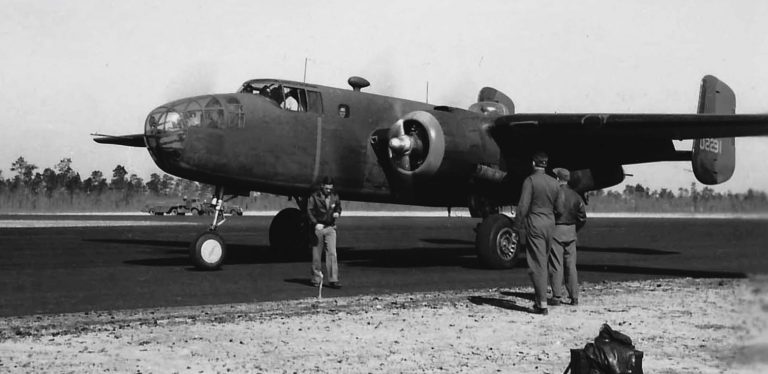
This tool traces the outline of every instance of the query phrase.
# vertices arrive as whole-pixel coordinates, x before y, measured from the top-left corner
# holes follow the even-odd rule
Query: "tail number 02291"
[[[699,140],[699,149],[707,151],[714,153],[720,153],[721,149],[721,142],[719,139],[711,138],[704,138]]]

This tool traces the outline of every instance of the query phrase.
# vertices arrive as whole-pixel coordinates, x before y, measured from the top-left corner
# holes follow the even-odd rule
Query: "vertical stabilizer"
[[[693,140],[692,167],[698,182],[709,185],[717,184],[727,181],[733,174],[735,167],[735,138],[705,138]],[[700,91],[698,114],[735,114],[735,95],[729,86],[713,76],[707,75],[702,80]]]
[[[503,115],[515,114],[515,107],[513,101],[506,95],[502,92],[490,87],[483,87],[478,94],[478,99],[477,103],[473,104],[469,107],[470,111],[486,114]]]

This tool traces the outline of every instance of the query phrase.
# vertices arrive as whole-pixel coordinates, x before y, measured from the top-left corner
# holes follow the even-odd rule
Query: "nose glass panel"
[[[159,107],[151,112],[147,118],[145,128],[146,136],[161,135],[168,132],[177,132],[199,127],[204,128],[243,128],[245,118],[242,105],[235,96],[224,95],[226,96],[204,96],[181,100]]]

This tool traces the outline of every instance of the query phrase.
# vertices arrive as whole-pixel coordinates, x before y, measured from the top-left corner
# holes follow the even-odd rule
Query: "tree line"
[[[605,212],[656,212],[729,213],[768,212],[768,196],[766,192],[750,188],[745,193],[719,192],[708,186],[701,187],[695,183],[691,183],[690,188],[679,188],[675,191],[667,188],[653,190],[640,184],[628,185],[620,192],[613,190],[598,190],[587,193],[588,209],[592,211]]]
[[[213,190],[211,186],[164,174],[152,173],[147,181],[118,164],[112,171],[111,176],[105,176],[102,171],[94,170],[85,179],[74,169],[71,158],[64,158],[55,165],[42,170],[36,165],[29,162],[22,156],[11,164],[10,171],[15,174],[5,178],[0,169],[0,211],[8,212],[27,211],[51,211],[88,210],[103,211],[140,209],[146,202],[147,198],[170,198],[210,196]]]
[[[92,171],[84,180],[74,168],[71,158],[63,158],[55,165],[41,169],[21,156],[10,165],[12,175],[6,178],[0,169],[0,212],[4,212],[129,211],[137,211],[153,199],[174,199],[179,200],[183,197],[209,198],[213,192],[212,186],[164,174],[152,173],[146,181],[135,173],[130,173],[124,166],[117,164],[108,177],[98,170]],[[768,196],[765,191],[750,189],[744,193],[717,192],[709,186],[701,188],[693,182],[689,188],[652,190],[640,184],[628,185],[620,192],[616,190],[599,190],[586,193],[589,211],[607,212],[768,212]],[[262,194],[257,201],[241,198],[237,201],[244,208],[272,210],[285,206],[286,198]],[[351,209],[393,210],[403,207],[386,207],[381,204],[345,203]]]

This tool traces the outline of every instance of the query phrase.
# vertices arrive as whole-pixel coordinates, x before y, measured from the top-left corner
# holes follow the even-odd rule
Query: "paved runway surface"
[[[248,302],[304,298],[316,295],[317,289],[308,286],[310,260],[288,260],[268,247],[268,227],[271,217],[231,217],[221,230],[228,244],[228,259],[221,271],[198,272],[190,266],[187,257],[189,242],[208,225],[208,217],[0,216],[0,316],[171,306]],[[339,290],[323,289],[324,297],[403,292],[520,286],[529,284],[524,262],[513,270],[488,270],[480,267],[475,254],[473,227],[479,220],[464,218],[444,218],[348,217],[341,220],[339,230],[340,271],[343,288]],[[580,281],[592,282],[667,277],[729,278],[768,272],[768,221],[730,219],[611,219],[592,219],[581,233],[579,252]],[[60,227],[7,228],[10,221],[65,221]],[[103,226],[104,221],[116,222],[116,226]]]

